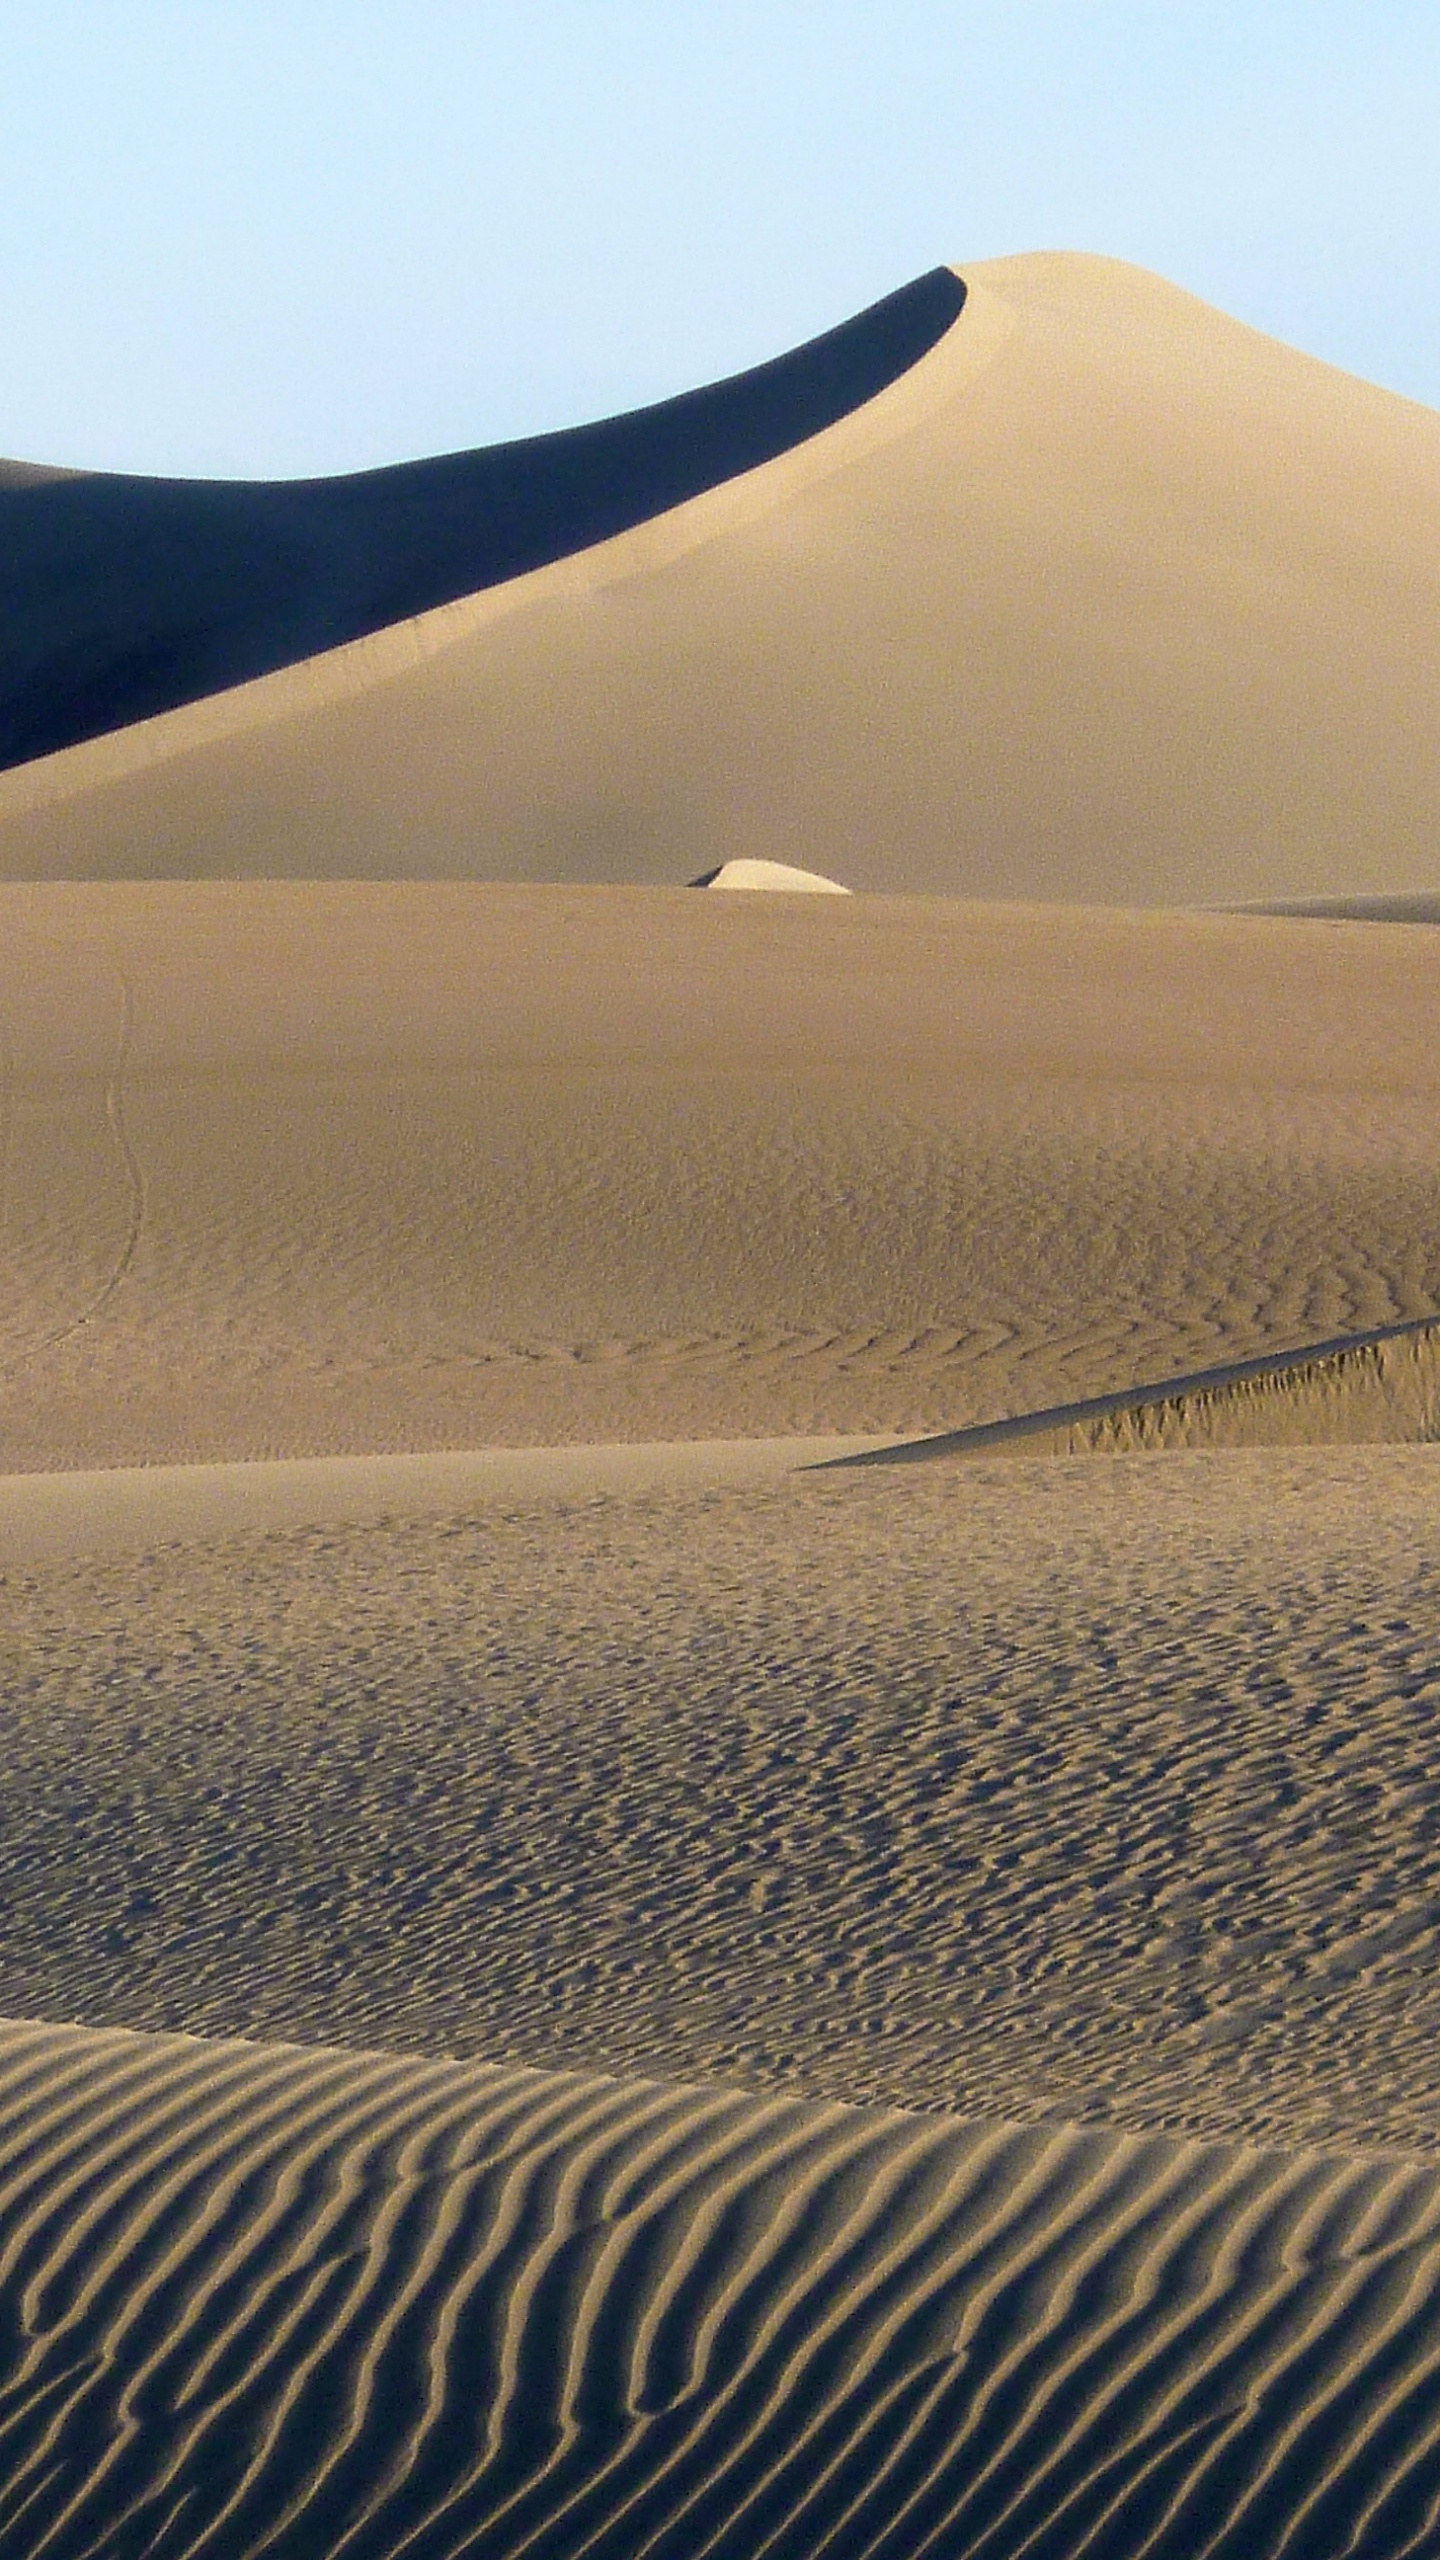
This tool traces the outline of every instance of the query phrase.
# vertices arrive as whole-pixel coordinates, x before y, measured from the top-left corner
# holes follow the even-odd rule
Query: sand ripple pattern
[[[977,2125],[699,2089],[321,2051],[17,2025],[0,2030],[0,2552],[21,2560],[167,2560],[533,2554],[667,2560],[951,2555],[1268,2560],[1434,2552],[1440,2529],[1440,2175],[1404,2156],[1265,2153],[1066,2128]]]

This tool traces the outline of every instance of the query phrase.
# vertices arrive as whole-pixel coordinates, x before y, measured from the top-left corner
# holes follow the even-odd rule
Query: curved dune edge
[[[1037,255],[969,268],[965,311],[908,374],[810,441],[632,531],[337,650],[328,647],[288,672],[15,770],[0,795],[0,871],[13,880],[296,877],[676,882],[758,848],[862,892],[1204,906],[1431,892],[1440,753],[1433,716],[1440,623],[1440,418],[1254,334],[1155,278],[1104,260]]]
[[[12,766],[233,685],[583,550],[787,452],[873,397],[927,352],[964,307],[964,282],[942,265],[803,345],[740,374],[620,416],[545,435],[328,478],[282,481],[192,481],[95,472],[0,472],[0,553],[5,563],[6,610],[0,622],[0,759]]]
[[[964,309],[931,350],[872,398],[798,445],[606,540],[508,580],[227,689],[0,772],[0,825],[220,742],[311,716],[328,705],[344,703],[444,654],[493,624],[544,605],[572,603],[666,569],[707,543],[764,519],[800,495],[909,435],[949,404],[995,360],[1019,323],[1000,298],[966,280]]]
[[[1403,2156],[1264,2152],[1058,2126],[969,2123],[663,2084],[17,2023],[0,2028],[5,2175],[0,2226],[0,2550],[50,2555],[336,2554],[729,2554],[1080,2554],[1386,2554],[1433,2549],[1440,2352],[1440,2171]]]
[[[1147,1386],[865,1451],[829,1463],[841,1465],[886,1464],[961,1455],[1019,1444],[1035,1455],[1076,1455],[1173,1449],[1432,1444],[1440,1440],[1440,1320],[1421,1319],[1336,1338],[1292,1352],[1271,1354]]]

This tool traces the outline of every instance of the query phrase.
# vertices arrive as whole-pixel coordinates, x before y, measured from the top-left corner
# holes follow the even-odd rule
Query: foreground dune
[[[679,882],[736,858],[775,858],[867,890],[1159,903],[1433,893],[1440,784],[1440,419],[1258,337],[1155,279],[1103,260],[1030,256],[967,268],[963,309],[955,279],[923,279],[899,337],[855,324],[871,375],[840,368],[828,424],[788,410],[765,459],[674,505],[662,474],[649,493],[662,510],[595,542],[614,490],[582,471],[556,521],[587,546],[496,583],[494,499],[463,525],[467,473],[532,472],[522,449],[414,469],[423,502],[380,581],[318,519],[353,518],[355,483],[278,492],[262,512],[297,517],[242,637],[303,662],[30,762],[0,780],[0,877],[215,875]],[[139,565],[117,602],[105,580],[85,581],[97,626],[62,632],[72,586],[12,572],[10,617],[40,693],[8,704],[13,752],[32,753],[56,717],[90,725],[225,679],[212,553],[231,564],[255,492],[211,492],[159,604],[147,586],[164,488],[79,479],[0,490],[0,520],[43,524],[98,504],[121,512]],[[642,418],[559,445],[623,458],[649,431]],[[473,552],[476,592],[424,611],[426,588]],[[361,489],[363,521],[391,544],[389,501]],[[811,380],[804,354],[775,369],[781,383]]]
[[[0,2028],[0,2127],[8,2156],[0,2361],[0,2550],[72,2560],[223,2552],[656,2555],[1115,2554],[1186,2560],[1245,2549],[1397,2556],[1434,2548],[1440,2185],[1428,2163],[1241,2150],[759,2101],[720,2090],[18,2026]]]
[[[150,884],[12,885],[0,897],[0,1024],[8,1054],[4,1194],[9,1293],[0,1311],[0,1469],[10,1471],[569,1442],[932,1432],[1001,1420],[1429,1315],[1440,1302],[1440,1178],[1435,1165],[1440,938],[1400,927],[964,906],[960,903],[454,885]]]
[[[79,2560],[506,2554],[1033,2560],[1428,2554],[1440,2514],[1440,2201],[1436,2165],[1436,1450],[1005,1460],[520,1501],[506,1488],[455,1516],[231,1538],[6,1572],[5,2002],[55,2023],[0,2026],[0,2552]]]

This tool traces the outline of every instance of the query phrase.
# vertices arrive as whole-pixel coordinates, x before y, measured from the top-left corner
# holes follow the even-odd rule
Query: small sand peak
[[[845,886],[825,876],[783,863],[757,858],[737,858],[726,862],[690,883],[692,887],[709,889],[852,895]]]

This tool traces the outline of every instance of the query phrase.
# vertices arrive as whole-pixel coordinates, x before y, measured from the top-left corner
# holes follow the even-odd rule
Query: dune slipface
[[[854,889],[1161,903],[1433,894],[1440,758],[1433,707],[1440,670],[1440,420],[1255,335],[1151,277],[1104,260],[1055,256],[982,263],[924,280],[829,338],[731,386],[537,445],[276,491],[34,478],[0,493],[0,519],[15,526],[9,676],[0,680],[0,753],[33,759],[0,781],[0,877],[344,876],[662,882],[756,855],[838,878]],[[98,542],[106,563],[76,620],[71,572]]]

